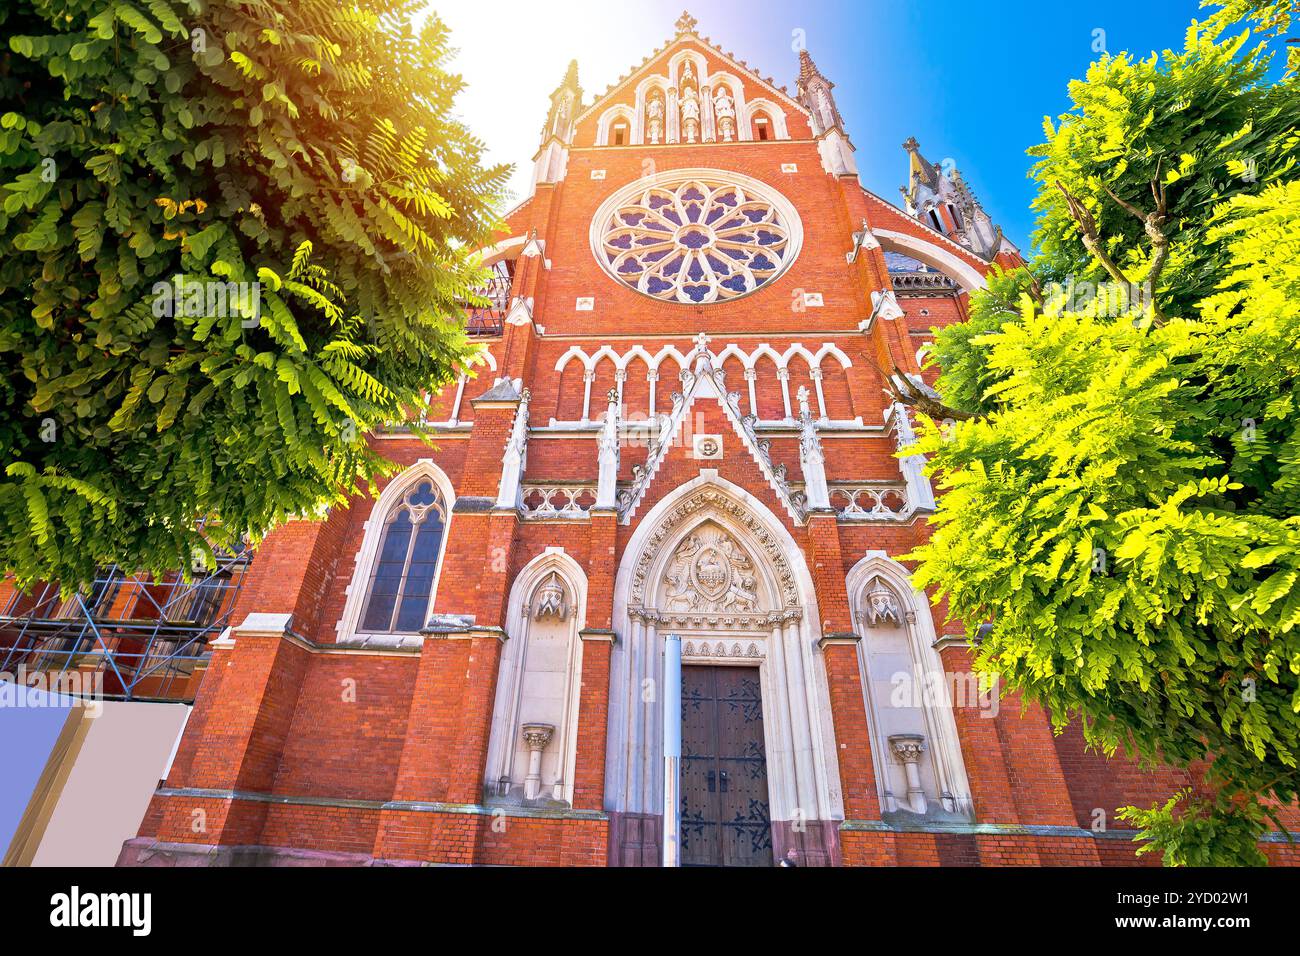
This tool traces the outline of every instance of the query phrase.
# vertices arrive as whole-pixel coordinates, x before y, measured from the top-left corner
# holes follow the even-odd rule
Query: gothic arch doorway
[[[709,862],[748,862],[769,865],[793,846],[808,865],[838,861],[838,822],[843,816],[825,670],[817,645],[819,617],[811,577],[796,542],[777,518],[758,500],[708,469],[661,500],[641,521],[624,552],[616,583],[615,620],[621,636],[612,656],[605,808],[611,813],[611,861],[618,865],[659,865],[661,855],[663,772],[663,650],[665,634],[679,634],[682,644],[684,707],[683,794],[696,785],[700,799],[688,812],[707,802],[707,773],[714,772],[717,843],[731,846]],[[754,768],[738,759],[761,754],[765,794],[750,794],[736,775]],[[691,863],[690,829],[683,823],[683,860]],[[766,819],[747,801],[765,795]],[[729,773],[729,794],[738,799],[722,800],[723,771]],[[701,760],[695,769],[685,757],[693,744]]]

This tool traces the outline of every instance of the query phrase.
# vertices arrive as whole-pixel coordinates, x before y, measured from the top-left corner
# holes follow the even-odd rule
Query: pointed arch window
[[[425,624],[439,565],[446,523],[445,505],[433,483],[426,480],[414,485],[389,511],[369,581],[360,630],[371,633],[415,633]]]

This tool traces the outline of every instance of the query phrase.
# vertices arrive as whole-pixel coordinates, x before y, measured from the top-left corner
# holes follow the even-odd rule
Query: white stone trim
[[[761,452],[746,430],[727,395],[722,392],[713,376],[709,362],[702,355],[697,366],[694,381],[675,407],[667,425],[662,429],[657,438],[657,453],[645,463],[646,479],[637,490],[622,516],[622,524],[629,524],[653,482],[660,466],[674,446],[687,418],[687,413],[698,397],[712,398],[716,401],[744,447],[749,452],[772,491],[785,508],[792,522],[800,526],[803,522],[802,516],[791,500],[786,484],[778,478],[765,454]]]
[[[746,138],[756,142],[759,141],[753,131],[753,119],[756,112],[762,111],[771,119],[773,128],[773,140],[788,140],[789,136],[785,111],[779,108],[772,100],[765,98],[759,98],[749,101],[746,105],[744,115],[744,127],[747,133]]]
[[[566,587],[573,603],[567,622],[568,668],[563,717],[557,727],[551,746],[557,746],[561,755],[562,800],[572,805],[573,797],[583,649],[580,632],[586,625],[587,577],[580,565],[561,547],[547,547],[543,553],[530,560],[514,578],[508,598],[506,620],[507,636],[500,659],[484,783],[490,794],[502,776],[523,779],[521,774],[512,773],[511,763],[515,755],[523,684],[521,668],[527,658],[532,623],[527,611],[534,592],[555,573]]]
[[[464,371],[458,377],[452,409],[447,420],[437,423],[428,423],[437,426],[455,427],[460,424],[460,412],[463,406],[464,392],[470,377],[468,371]],[[482,347],[471,360],[471,365],[477,364],[480,356],[490,371],[494,372],[498,371],[497,361],[489,348]]]
[[[811,119],[809,111],[785,90],[768,81],[746,64],[741,63],[714,44],[705,42],[700,36],[689,36],[681,38],[698,44],[723,63],[747,77],[747,81],[787,101],[792,109]],[[647,69],[650,63],[666,51],[679,38],[674,38],[643,59],[626,78],[612,85],[596,97],[593,102],[574,118],[574,127],[583,122],[603,103],[619,95],[630,82]],[[644,83],[647,79],[663,81],[663,74],[649,74],[640,81]]]
[[[887,782],[885,771],[895,760],[883,733],[878,710],[887,703],[873,700],[872,683],[866,655],[873,628],[864,618],[864,599],[867,588],[875,580],[883,581],[902,601],[904,614],[900,626],[906,629],[914,674],[918,681],[924,681],[927,675],[944,675],[943,661],[935,647],[936,635],[929,601],[925,594],[913,585],[908,570],[881,549],[867,552],[850,570],[846,578],[847,593],[855,631],[858,635],[858,665],[862,677],[863,697],[871,728],[872,753],[881,805],[885,810]],[[960,813],[973,817],[972,796],[952,707],[924,706],[927,741],[940,791],[951,794]],[[941,686],[949,686],[945,677]]]
[[[982,273],[964,260],[935,243],[901,232],[876,228],[871,231],[886,250],[902,252],[937,269],[957,282],[964,292],[985,288],[987,283]]]
[[[518,258],[519,253],[528,241],[528,235],[522,234],[503,240],[491,246],[482,249],[478,252],[482,258],[482,265],[487,266],[503,259],[511,259]]]
[[[616,104],[609,107],[602,113],[597,125],[596,140],[595,146],[611,146],[610,137],[615,121],[621,119],[627,122],[628,128],[628,141],[623,145],[639,145],[642,141],[637,121],[637,111],[624,104]]]
[[[705,521],[716,523],[747,550],[771,595],[783,595],[781,610],[772,612],[771,623],[754,624],[751,630],[695,630],[675,624],[661,628],[697,642],[709,638],[746,648],[746,655],[725,662],[759,667],[762,690],[771,819],[843,820],[843,807],[825,667],[816,644],[820,638],[820,618],[812,579],[801,549],[775,515],[746,490],[720,477],[714,469],[702,469],[698,476],[668,493],[639,523],[626,548],[615,583],[614,620],[624,638],[613,648],[606,770],[606,809],[613,812],[656,813],[662,786],[661,693],[644,702],[641,689],[662,687],[661,639],[653,610],[648,615],[630,606],[634,573],[648,561],[648,581],[660,576],[683,537]],[[745,517],[742,521],[729,508],[705,505],[669,525],[675,512],[698,492],[713,491]],[[781,584],[768,549],[780,555],[792,582],[793,595]],[[749,644],[764,648],[760,656],[751,659],[747,654]],[[644,557],[651,547],[658,549],[651,558]]]
[[[572,345],[560,356],[555,365],[555,371],[561,372],[570,360],[578,358],[586,369],[593,371],[602,357],[608,357],[617,370],[626,370],[634,358],[640,357],[651,371],[656,371],[666,359],[671,358],[676,362],[679,371],[690,366],[702,350],[697,346],[683,352],[674,345],[664,345],[653,356],[643,345],[637,344],[620,354],[607,343],[589,355],[580,345]],[[816,369],[827,356],[834,357],[844,369],[852,367],[852,359],[834,342],[824,342],[815,352],[798,342],[790,343],[783,352],[778,352],[768,343],[760,343],[748,352],[734,342],[719,350],[705,350],[716,367],[720,367],[727,357],[734,356],[747,368],[754,368],[759,358],[765,355],[771,358],[778,369],[787,368],[791,359],[797,355],[802,357],[808,362],[810,369]]]

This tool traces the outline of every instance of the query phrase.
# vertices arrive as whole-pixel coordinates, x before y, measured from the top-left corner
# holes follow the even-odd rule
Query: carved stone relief
[[[713,527],[693,532],[678,547],[664,576],[665,611],[730,612],[746,613],[758,610],[757,581],[752,560],[732,538],[720,529]]]
[[[898,626],[902,624],[902,613],[897,599],[893,592],[878,584],[875,588],[867,593],[864,610],[867,622],[870,626]]]
[[[676,575],[667,592],[672,606],[664,610],[687,610],[693,600],[714,610],[725,608],[736,611],[757,611],[756,580],[752,559],[721,527],[715,531],[727,539],[726,549],[698,538],[699,534],[685,538],[669,563],[665,576]],[[798,607],[800,602],[794,575],[778,541],[747,509],[718,490],[706,488],[692,495],[665,515],[645,546],[633,570],[630,607],[645,606],[650,570],[665,543],[680,524],[705,509],[713,510],[732,519],[748,531],[754,544],[761,549],[777,578],[780,600],[785,607]],[[707,543],[711,549],[702,575],[695,567]],[[743,568],[736,565],[743,558]]]

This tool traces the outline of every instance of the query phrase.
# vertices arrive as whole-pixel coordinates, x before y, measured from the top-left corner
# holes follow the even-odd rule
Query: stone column
[[[526,723],[521,727],[522,736],[529,753],[528,768],[524,783],[524,796],[531,801],[539,796],[541,788],[541,763],[545,748],[552,738],[555,730],[554,725],[538,723]]]
[[[598,484],[595,508],[612,509],[616,506],[617,480],[619,465],[619,397],[616,389],[611,388],[607,395],[607,410],[598,441]]]
[[[818,404],[818,417],[821,419],[827,419],[827,414],[824,394],[823,377],[823,373],[820,367],[810,370],[810,377],[814,383],[815,390]]]
[[[894,755],[904,766],[909,806],[914,813],[923,814],[928,810],[927,798],[922,787],[919,770],[919,761],[926,748],[924,735],[916,734],[890,735],[888,742]]]

